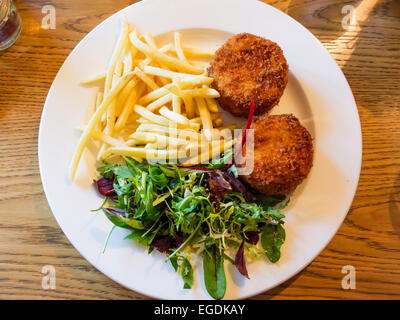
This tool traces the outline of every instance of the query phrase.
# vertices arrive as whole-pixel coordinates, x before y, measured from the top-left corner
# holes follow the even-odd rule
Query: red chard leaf
[[[245,237],[245,241],[253,245],[256,245],[258,243],[259,239],[259,235],[257,231],[249,231],[245,233],[246,239]]]
[[[238,271],[244,276],[249,279],[250,279],[247,271],[244,254],[244,240],[243,240],[235,257],[235,265]]]
[[[172,246],[171,239],[169,236],[165,236],[153,240],[151,244],[150,243],[150,247],[157,249],[159,252],[163,253],[167,253]]]
[[[219,206],[220,201],[222,200],[229,191],[232,191],[232,188],[230,184],[223,177],[221,173],[222,172],[217,171],[217,174],[210,174],[207,181],[209,185],[210,199],[210,201],[214,203],[216,211],[218,212],[220,207]]]
[[[104,196],[112,196],[116,194],[114,189],[113,186],[113,180],[104,178],[100,178],[99,180],[94,180],[94,182],[99,193]]]

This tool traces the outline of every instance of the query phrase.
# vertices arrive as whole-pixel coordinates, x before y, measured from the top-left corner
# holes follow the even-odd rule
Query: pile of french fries
[[[69,177],[74,180],[79,162],[89,139],[99,140],[101,145],[97,156],[98,160],[121,156],[129,156],[141,162],[145,159],[149,161],[179,163],[186,165],[205,163],[233,146],[232,131],[236,125],[224,126],[221,117],[216,100],[220,96],[217,91],[209,87],[213,79],[207,76],[207,71],[192,59],[210,59],[214,56],[212,52],[183,47],[180,33],[174,32],[174,42],[158,47],[150,32],[142,35],[123,17],[120,34],[107,69],[104,73],[95,76],[81,83],[86,85],[96,83],[104,84],[104,90],[97,92],[94,112],[87,124],[79,128],[82,132],[69,169]]]

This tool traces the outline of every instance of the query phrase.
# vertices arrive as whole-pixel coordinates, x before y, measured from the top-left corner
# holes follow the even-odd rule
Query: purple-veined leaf
[[[100,178],[99,180],[94,180],[94,182],[99,193],[104,196],[111,196],[115,195],[115,191],[113,187],[113,180],[104,178]]]
[[[235,257],[235,265],[238,271],[244,276],[250,280],[246,266],[244,254],[244,240],[243,240]]]
[[[154,239],[150,245],[150,247],[152,247],[163,253],[167,253],[172,246],[171,236],[164,236],[162,237],[161,237]]]
[[[256,245],[258,243],[259,239],[259,233],[256,231],[248,231],[246,232],[245,233],[245,241],[253,245]]]

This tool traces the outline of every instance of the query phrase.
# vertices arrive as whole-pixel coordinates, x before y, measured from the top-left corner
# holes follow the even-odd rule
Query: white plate
[[[309,130],[314,138],[315,154],[314,165],[308,178],[296,191],[287,210],[286,227],[287,239],[282,248],[282,257],[278,264],[272,264],[261,260],[247,263],[251,280],[244,279],[231,265],[226,264],[227,284],[226,299],[243,298],[263,292],[287,280],[308,265],[322,250],[334,235],[344,219],[351,204],[358,182],[361,159],[361,131],[356,105],[348,84],[342,72],[327,51],[313,35],[293,19],[272,7],[254,0],[146,0],[130,6],[110,17],[88,34],[71,53],[57,75],[49,92],[42,115],[39,137],[39,153],[40,171],[45,192],[54,216],[67,237],[75,247],[93,266],[118,283],[133,290],[152,297],[171,299],[192,299],[209,298],[204,285],[201,264],[196,268],[194,289],[184,291],[180,276],[176,274],[170,264],[163,263],[165,256],[157,253],[147,254],[146,249],[122,238],[127,234],[126,230],[118,229],[113,233],[105,254],[100,253],[111,224],[103,214],[89,213],[102,202],[91,184],[96,175],[93,156],[87,151],[79,167],[77,184],[71,183],[67,176],[68,166],[80,134],[74,129],[86,121],[88,105],[96,88],[86,88],[79,85],[79,81],[104,70],[119,32],[121,13],[126,14],[127,18],[141,30],[160,36],[157,40],[162,41],[171,36],[172,31],[181,30],[185,45],[216,48],[232,35],[241,32],[248,32],[269,38],[280,45],[288,61],[290,73],[288,85],[279,105],[273,109],[273,113],[294,113]]]

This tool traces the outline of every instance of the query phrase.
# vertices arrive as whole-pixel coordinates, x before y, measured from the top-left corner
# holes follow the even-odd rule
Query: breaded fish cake
[[[217,50],[213,59],[210,64],[208,71],[209,76],[214,78],[212,85],[220,94],[219,102],[222,108],[230,112],[234,115],[247,117],[250,107],[251,101],[256,104],[255,114],[259,115],[269,111],[274,106],[278,103],[283,93],[288,81],[288,65],[281,49],[276,43],[261,37],[246,33],[241,33],[231,38]]]
[[[292,115],[284,114],[282,115],[266,115],[255,117],[251,127],[254,131],[254,152],[246,153],[246,145],[243,149],[246,158],[254,156],[254,171],[249,175],[241,176],[241,179],[247,183],[253,188],[259,192],[266,195],[285,195],[293,191],[307,176],[312,166],[313,160],[313,147],[311,135],[300,123],[298,119]]]

